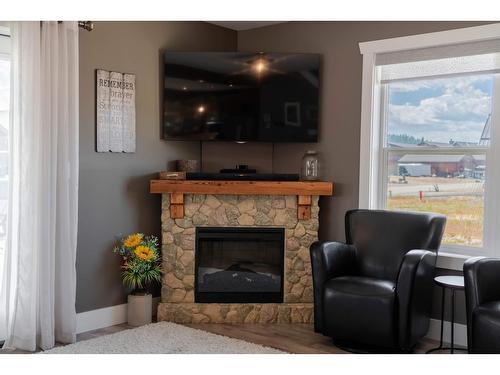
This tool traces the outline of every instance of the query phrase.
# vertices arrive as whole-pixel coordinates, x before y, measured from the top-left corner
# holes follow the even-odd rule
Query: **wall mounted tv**
[[[222,141],[303,142],[316,142],[318,138],[318,112],[320,77],[320,54],[222,52],[164,52],[163,138],[168,140]]]

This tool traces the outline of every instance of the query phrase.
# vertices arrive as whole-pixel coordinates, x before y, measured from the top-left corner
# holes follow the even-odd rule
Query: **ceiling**
[[[252,29],[268,26],[281,23],[285,21],[214,21],[216,22],[210,21],[209,23],[213,24],[234,30],[239,31],[247,30]]]

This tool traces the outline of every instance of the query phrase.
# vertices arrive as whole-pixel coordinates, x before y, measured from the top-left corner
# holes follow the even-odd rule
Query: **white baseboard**
[[[123,323],[127,322],[127,303],[123,304],[117,305],[85,312],[77,314],[77,333],[82,333]],[[152,299],[153,307],[153,316],[156,316],[157,307],[160,300],[159,296]]]
[[[454,344],[465,347],[467,346],[467,326],[463,324],[455,323],[454,326]],[[430,319],[430,325],[429,330],[426,336],[428,338],[438,341],[440,340],[441,321],[436,319]],[[443,341],[448,345],[450,342],[451,331],[451,327],[450,322],[446,321],[445,320],[443,336]]]
[[[98,329],[124,323],[127,321],[127,304],[117,305],[85,312],[77,314],[77,333],[80,333]]]

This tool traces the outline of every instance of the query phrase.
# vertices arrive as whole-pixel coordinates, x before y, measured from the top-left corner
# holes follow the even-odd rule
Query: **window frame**
[[[387,182],[387,169],[386,165],[388,152],[384,151],[384,138],[388,106],[381,105],[388,95],[386,85],[380,83],[380,70],[375,64],[376,54],[424,48],[444,46],[452,44],[481,41],[500,38],[500,23],[488,25],[424,34],[359,43],[360,51],[363,57],[362,93],[359,185],[359,208],[378,209],[385,207],[386,193],[384,186]],[[488,168],[488,164],[498,165],[500,161],[500,131],[492,132],[491,144],[499,145],[494,149],[490,146],[486,152],[486,159],[488,175],[485,182],[483,248],[443,244],[440,249],[438,259],[438,267],[462,270],[463,261],[470,256],[500,256],[500,232],[494,230],[497,226],[500,207],[500,172],[496,172],[494,168]],[[492,125],[500,115],[500,100],[492,101]],[[497,74],[494,82],[493,95],[500,96],[500,75]],[[419,147],[418,152],[430,151],[428,149]],[[449,152],[454,153],[460,150],[456,149]]]

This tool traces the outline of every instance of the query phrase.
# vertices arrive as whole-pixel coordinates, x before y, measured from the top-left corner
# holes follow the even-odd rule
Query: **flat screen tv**
[[[224,141],[244,142],[249,141],[276,142],[316,142],[318,138],[318,112],[320,77],[320,54],[224,52],[164,52],[163,136],[167,140]]]

